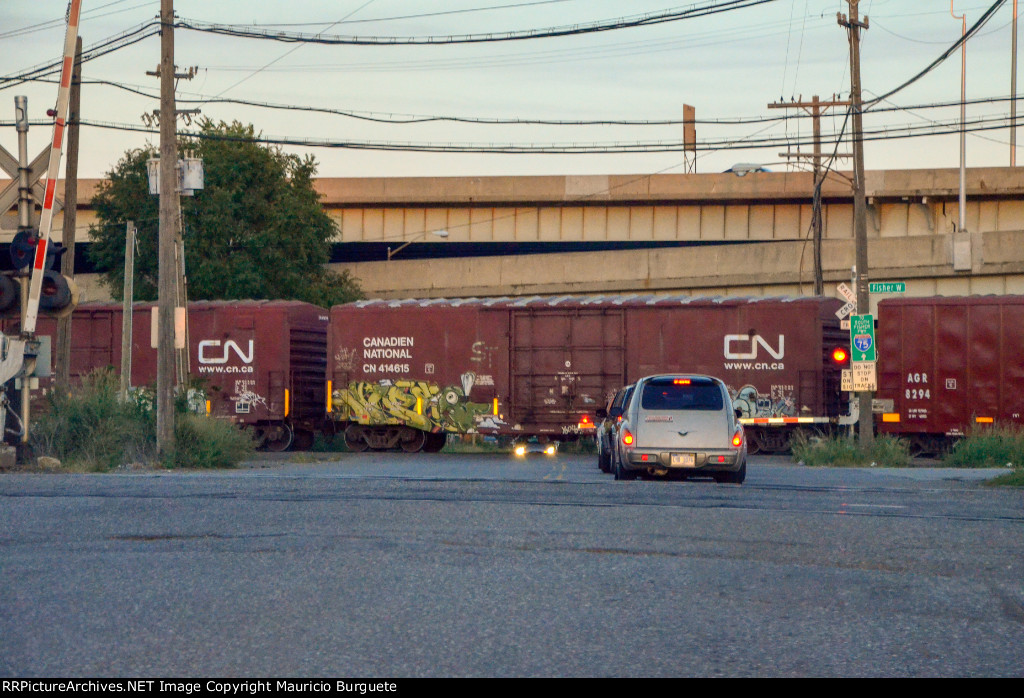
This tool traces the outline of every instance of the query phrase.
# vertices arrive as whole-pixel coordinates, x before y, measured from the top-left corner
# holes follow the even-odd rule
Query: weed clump
[[[828,436],[810,435],[804,432],[797,431],[791,440],[791,449],[795,460],[809,466],[852,467],[878,466],[883,467],[905,467],[910,463],[909,446],[905,440],[887,435],[876,436],[873,446],[866,451],[855,437],[847,436]]]
[[[55,457],[67,470],[103,472],[128,464],[154,465],[158,463],[156,437],[156,419],[152,394],[143,390],[134,391],[124,400],[120,394],[119,380],[110,368],[95,371],[83,377],[80,385],[72,389],[55,389],[48,393],[39,414],[34,415],[30,435],[30,443],[36,455]],[[251,437],[230,423],[189,412],[186,397],[176,400],[175,441],[173,452],[158,460],[165,467],[192,468],[232,467],[248,457],[255,450]]]
[[[966,436],[955,444],[945,459],[945,464],[952,467],[976,468],[1013,466],[1019,468],[1024,467],[1024,428],[1013,425],[998,426],[971,430]]]

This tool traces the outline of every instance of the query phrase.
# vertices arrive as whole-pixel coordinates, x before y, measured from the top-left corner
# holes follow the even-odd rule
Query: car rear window
[[[670,381],[659,381],[645,383],[641,398],[641,408],[645,410],[700,410],[715,411],[724,409],[722,392],[717,384],[709,382],[695,382],[687,384],[674,383]]]

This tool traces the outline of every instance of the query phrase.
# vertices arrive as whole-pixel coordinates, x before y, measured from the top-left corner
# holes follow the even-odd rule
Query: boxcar
[[[970,296],[887,299],[880,301],[877,333],[879,388],[876,398],[882,401],[883,410],[878,432],[908,436],[915,452],[938,452],[975,425],[998,424],[1021,424],[1024,411],[1024,296]]]
[[[447,433],[479,433],[571,439],[593,428],[594,413],[616,389],[645,375],[664,372],[692,372],[719,376],[725,381],[747,428],[752,450],[776,451],[786,449],[792,430],[806,424],[829,428],[848,410],[840,386],[841,367],[831,364],[832,348],[850,343],[835,314],[841,303],[831,298],[704,298],[636,295],[618,296],[500,299],[366,301],[332,307],[329,347],[330,410],[352,449],[400,447],[410,451],[439,449]]]
[[[213,301],[188,304],[188,352],[191,377],[198,380],[205,392],[210,415],[225,418],[252,429],[261,447],[273,450],[310,447],[315,433],[326,424],[326,356],[328,312],[317,306],[297,301]],[[96,368],[110,365],[121,370],[122,306],[110,304],[82,304],[72,315],[71,376],[81,376]],[[154,385],[157,380],[157,352],[152,343],[152,303],[136,303],[133,308],[131,385],[136,386]],[[41,319],[39,333],[56,335],[54,319]]]

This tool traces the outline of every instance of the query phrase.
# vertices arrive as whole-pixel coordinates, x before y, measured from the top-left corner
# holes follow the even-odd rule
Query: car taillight
[[[631,446],[634,442],[634,437],[628,429],[623,429],[622,434],[622,443],[627,446]]]
[[[739,428],[734,434],[731,441],[733,448],[740,448],[743,444],[744,437],[742,428]]]

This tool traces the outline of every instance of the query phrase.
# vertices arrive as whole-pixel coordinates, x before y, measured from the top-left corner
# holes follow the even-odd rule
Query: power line
[[[980,31],[980,30],[991,18],[1000,7],[1005,4],[1006,0],[996,0],[993,4],[966,33],[923,70],[894,89],[881,95],[870,102],[865,103],[865,109],[886,99],[916,82],[934,69],[943,62],[967,41]]]
[[[284,104],[236,98],[210,97],[199,95],[193,98],[177,97],[178,103],[229,104],[284,111],[316,113],[385,124],[400,125],[446,122],[485,125],[585,126],[630,126],[647,127],[678,126],[687,122],[681,118],[655,119],[552,119],[517,117],[491,117],[460,115],[435,115],[369,112],[305,105]],[[727,126],[767,124],[811,119],[811,115],[798,113],[775,116],[697,118],[693,123],[705,126]],[[892,106],[875,106],[862,112],[869,115],[889,112],[949,108],[960,105],[960,100],[899,106],[885,99]],[[138,87],[114,81],[97,79],[84,80],[82,84],[108,86],[150,99],[159,99],[159,95],[153,94]],[[993,104],[1014,101],[1013,97],[1000,96],[975,98],[965,101],[967,105]],[[56,82],[43,78],[34,78],[39,82]],[[1015,101],[1022,101],[1024,97],[1016,97]]]
[[[345,20],[339,24],[377,23],[400,20],[417,19],[462,14],[466,14],[508,9],[520,9],[533,6],[555,4],[576,1],[574,0],[535,0],[531,2],[520,2],[511,4],[454,10],[450,10],[397,16],[373,18],[354,20]],[[248,26],[272,26],[276,27],[293,26],[318,26],[331,23],[325,20],[318,22],[288,23],[253,23]]]
[[[502,42],[549,38],[597,33],[644,26],[650,26],[744,9],[778,1],[774,0],[716,0],[689,7],[595,22],[527,30],[477,34],[391,37],[328,36],[321,34],[290,32],[272,32],[252,29],[245,25],[213,24],[182,18],[176,22],[175,27],[197,31],[237,37],[285,42],[310,43],[329,45],[371,45],[386,46],[409,45],[443,45]]]
[[[683,140],[640,141],[600,143],[563,143],[525,145],[509,143],[428,143],[381,141],[334,141],[319,139],[275,137],[258,137],[255,141],[268,145],[399,152],[493,154],[608,154],[680,152],[689,148]],[[864,139],[872,141],[956,134],[960,128],[959,118],[946,122],[878,127],[864,131]],[[786,145],[812,145],[812,138],[767,137],[761,139],[738,142],[728,139],[699,141],[696,146],[697,150],[732,150],[775,147]],[[964,127],[970,132],[1010,128],[1009,117],[1004,114],[971,118]],[[127,124],[82,120],[83,126],[123,131],[156,133],[152,128]],[[242,140],[235,137],[181,131],[178,137],[205,140]],[[841,138],[842,134],[827,134],[822,139],[830,141]]]
[[[39,32],[66,26],[66,19],[62,17],[50,20],[0,33],[0,40],[13,38]],[[140,8],[151,4],[151,1],[101,14],[97,14],[102,10],[128,1],[129,0],[114,0],[111,2],[82,12],[82,17],[93,19]]]
[[[132,45],[160,33],[160,22],[151,21],[107,38],[83,51],[81,60],[83,64]],[[0,90],[16,86],[32,80],[60,73],[62,64],[61,59],[47,63],[38,65],[16,74],[0,77]]]

